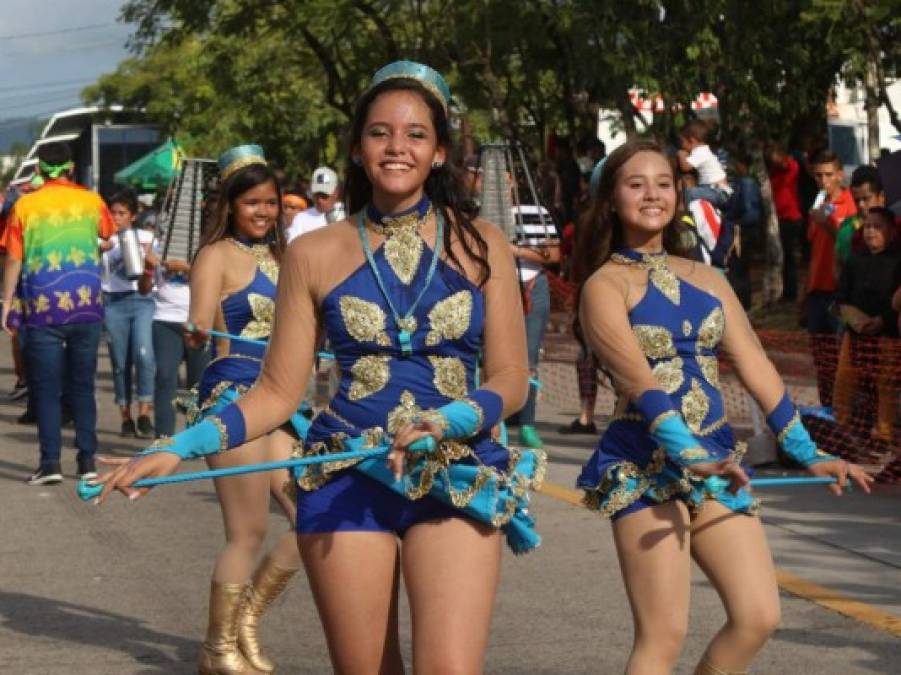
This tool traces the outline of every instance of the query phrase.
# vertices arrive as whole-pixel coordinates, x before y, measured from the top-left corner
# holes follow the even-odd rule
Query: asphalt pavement
[[[205,631],[207,592],[213,560],[223,541],[221,517],[210,482],[166,486],[134,504],[119,498],[99,509],[76,498],[71,428],[64,431],[64,484],[30,488],[23,479],[37,464],[36,428],[15,423],[24,405],[0,401],[0,578],[0,673],[121,675],[193,673],[197,649]],[[834,499],[819,488],[766,491],[763,514],[784,588],[782,625],[761,654],[752,672],[770,675],[898,673],[901,652],[901,492],[890,488],[868,497],[856,492]],[[551,458],[546,492],[534,496],[532,509],[544,540],[539,550],[525,556],[506,555],[485,671],[498,674],[621,674],[631,639],[632,625],[607,521],[571,503],[573,480],[595,439],[560,435],[553,430],[573,417],[574,412],[539,402],[539,424]],[[264,619],[261,636],[284,674],[330,673],[325,642],[305,578],[300,574]],[[696,570],[693,581],[690,631],[677,673],[688,673],[725,617],[711,584]],[[98,377],[99,437],[103,453],[129,455],[142,445],[135,439],[121,439],[105,348]],[[5,341],[0,356],[0,390],[10,390],[14,379]],[[284,530],[284,519],[272,510],[270,539]],[[407,655],[410,631],[404,602],[401,629]]]

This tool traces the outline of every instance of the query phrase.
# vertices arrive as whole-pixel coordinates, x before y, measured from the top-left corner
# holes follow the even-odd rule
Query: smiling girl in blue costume
[[[531,550],[539,542],[526,509],[529,489],[539,482],[545,461],[541,452],[508,450],[491,439],[491,427],[523,405],[529,390],[524,325],[515,266],[503,233],[491,224],[466,218],[460,175],[446,161],[451,149],[447,110],[451,94],[440,74],[421,64],[398,62],[379,70],[359,103],[352,123],[346,194],[353,216],[293,241],[282,266],[273,336],[257,386],[200,430],[188,430],[176,443],[106,476],[105,496],[114,487],[131,494],[134,479],[173,472],[181,458],[217,451],[263,434],[283,423],[300,402],[322,331],[333,345],[342,376],[338,393],[308,431],[305,454],[340,451],[343,436],[362,436],[378,441],[385,432],[392,443],[389,459],[369,459],[351,466],[328,464],[298,476],[298,541],[329,644],[333,667],[339,673],[403,673],[397,630],[398,574],[403,573],[413,615],[413,664],[416,672],[482,672],[500,567],[502,531],[515,552]],[[408,445],[427,435],[437,440],[437,450],[424,455],[407,453]],[[477,384],[477,357],[483,357],[482,386]]]
[[[687,630],[691,558],[697,562],[719,593],[729,619],[713,639],[695,673],[706,675],[743,674],[779,620],[778,593],[772,559],[740,461],[744,450],[726,422],[718,378],[718,355],[721,349],[732,362],[738,376],[764,411],[784,450],[816,476],[837,476],[842,487],[850,475],[866,492],[872,479],[859,468],[817,450],[802,426],[781,379],[764,352],[727,280],[716,270],[672,254],[679,252],[676,227],[679,202],[673,163],[652,140],[632,140],[612,153],[602,169],[598,191],[582,231],[577,268],[580,280],[579,329],[613,382],[618,395],[615,415],[576,483],[586,491],[586,504],[613,519],[613,534],[635,623],[635,638],[626,673],[672,673]],[[728,490],[705,478],[723,476]]]
[[[213,220],[206,230],[192,268],[190,320],[185,340],[198,347],[208,339],[205,331],[211,328],[257,340],[266,340],[271,333],[280,260],[284,257],[285,243],[279,222],[281,201],[277,183],[259,145],[243,145],[227,151],[219,160],[220,178],[219,195]],[[264,609],[276,598],[301,565],[293,533],[287,531],[255,569],[254,565],[266,535],[271,493],[293,524],[294,504],[283,488],[290,480],[286,471],[248,474],[214,480],[225,523],[226,543],[216,562],[211,583],[208,632],[197,662],[200,673],[224,674],[272,672],[276,666],[262,652],[257,637],[257,626]],[[190,432],[195,434],[252,387],[260,374],[265,348],[240,341],[216,340],[212,358],[198,385],[197,408],[189,413]],[[241,439],[230,452],[205,457],[209,467],[216,468],[289,459],[295,437],[276,426],[267,433]],[[181,435],[154,443],[160,448],[176,447]]]

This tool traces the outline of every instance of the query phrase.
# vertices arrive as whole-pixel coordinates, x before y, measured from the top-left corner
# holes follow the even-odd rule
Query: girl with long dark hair
[[[733,363],[738,376],[764,411],[784,450],[816,476],[837,476],[839,492],[851,476],[866,492],[872,479],[859,468],[818,450],[801,424],[780,377],[763,350],[728,282],[718,271],[680,256],[679,194],[673,162],[653,140],[632,140],[611,153],[602,170],[598,193],[582,229],[575,260],[580,290],[578,325],[582,336],[612,379],[618,396],[614,418],[577,481],[586,493],[586,504],[612,519],[614,539],[635,624],[635,639],[625,672],[645,675],[671,673],[687,630],[691,558],[697,562],[721,595],[728,620],[711,642],[695,672],[702,675],[743,674],[779,620],[778,593],[772,559],[740,461],[745,444],[737,442],[727,422],[718,379],[718,355],[721,350]]]
[[[272,331],[276,285],[285,248],[284,234],[280,225],[281,201],[278,184],[259,146],[248,145],[231,149],[219,159],[220,185],[212,223],[205,231],[191,269],[190,312],[184,338],[192,348],[200,347],[209,339],[206,331],[212,329],[256,340],[267,340]],[[285,470],[266,473],[253,473],[214,480],[225,524],[226,543],[216,561],[211,582],[208,631],[197,661],[201,675],[272,672],[276,667],[262,651],[256,632],[263,611],[278,596],[301,565],[293,533],[287,531],[257,566],[257,559],[266,535],[271,495],[294,524],[294,505],[284,489],[290,478]],[[190,429],[201,427],[249,390],[260,374],[265,348],[247,342],[218,339],[214,342],[212,358],[199,381],[196,407],[188,414]],[[245,440],[228,453],[207,456],[206,460],[211,469],[283,460],[291,456],[294,435],[276,426],[267,432]],[[154,445],[167,449],[179,436],[159,440]]]
[[[399,577],[402,572],[412,609],[414,671],[474,673],[482,671],[500,568],[502,531],[514,552],[525,552],[539,543],[526,507],[529,489],[541,480],[543,453],[509,450],[492,440],[491,428],[525,402],[528,384],[524,326],[515,267],[506,240],[498,227],[468,218],[459,174],[447,160],[452,151],[448,120],[449,90],[438,72],[418,63],[398,62],[379,70],[356,108],[349,144],[346,198],[352,216],[296,239],[289,247],[281,270],[274,331],[260,378],[252,390],[201,429],[190,431],[129,467],[105,476],[104,498],[113,488],[140,495],[129,485],[141,476],[171,473],[181,458],[216,452],[266,433],[285,421],[301,400],[321,332],[327,334],[343,376],[336,396],[315,419],[306,436],[305,455],[340,451],[347,436],[392,443],[387,461],[375,458],[349,464],[328,463],[302,473],[297,480],[297,539],[326,634],[334,670],[343,673],[403,673],[397,618]],[[429,435],[437,442],[433,452],[411,455],[408,446]],[[479,385],[476,360],[484,359]]]

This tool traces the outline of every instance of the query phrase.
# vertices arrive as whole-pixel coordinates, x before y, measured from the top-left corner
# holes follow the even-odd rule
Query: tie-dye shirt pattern
[[[103,318],[98,238],[109,238],[116,230],[111,215],[100,196],[74,183],[62,179],[48,182],[38,190],[23,196],[15,204],[2,240],[8,254],[23,263],[16,295],[16,305],[11,312],[10,325],[24,324],[30,327],[43,327],[62,324],[95,322]]]

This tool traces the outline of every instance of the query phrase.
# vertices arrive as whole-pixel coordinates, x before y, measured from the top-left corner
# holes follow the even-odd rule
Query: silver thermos
[[[326,222],[330,224],[343,220],[346,216],[346,212],[343,203],[338,202],[325,214]]]
[[[121,230],[118,234],[121,251],[126,277],[130,280],[134,281],[140,278],[144,271],[144,252],[139,240],[137,232],[132,226]]]

